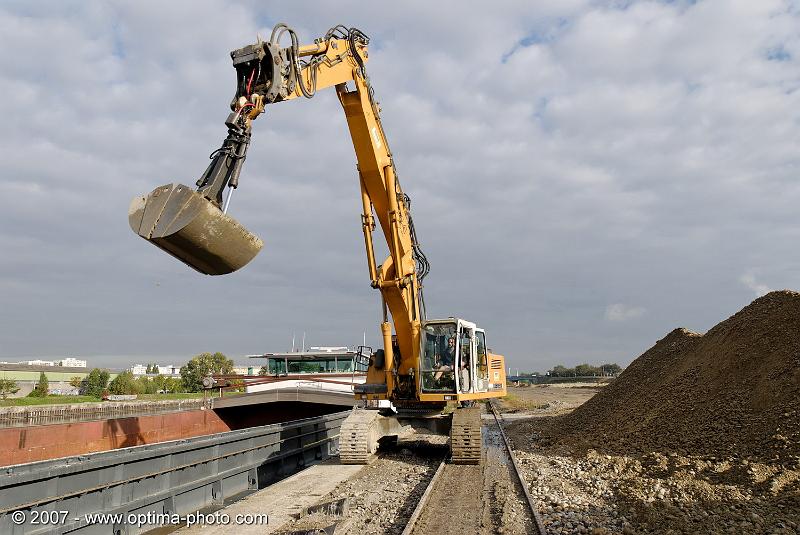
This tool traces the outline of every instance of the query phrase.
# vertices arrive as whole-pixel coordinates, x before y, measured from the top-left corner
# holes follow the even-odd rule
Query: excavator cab
[[[456,346],[457,324],[454,320],[443,322],[427,322],[423,329],[423,356],[420,370],[422,389],[424,393],[455,393],[456,379]]]
[[[461,319],[450,319],[446,320],[428,320],[422,330],[423,351],[420,369],[422,394],[452,394],[485,393],[489,390],[488,356],[485,343],[485,332],[472,323]]]

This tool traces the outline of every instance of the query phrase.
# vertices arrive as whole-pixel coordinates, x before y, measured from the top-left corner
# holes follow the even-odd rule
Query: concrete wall
[[[53,381],[48,377],[49,392],[52,394],[58,391],[65,394],[70,393],[79,394],[79,390],[71,386],[68,381]],[[38,381],[38,376],[35,381],[27,380],[17,380],[17,385],[20,389],[16,394],[7,396],[10,398],[18,398],[27,396],[31,392],[33,391]]]

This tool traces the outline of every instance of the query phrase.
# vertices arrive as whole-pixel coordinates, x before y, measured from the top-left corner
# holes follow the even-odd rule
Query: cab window
[[[456,339],[456,323],[447,323],[426,325],[423,331],[423,357],[419,367],[422,381],[422,388],[424,392],[455,393]]]

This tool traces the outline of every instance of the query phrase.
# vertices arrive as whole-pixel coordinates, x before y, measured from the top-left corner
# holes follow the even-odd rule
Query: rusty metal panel
[[[151,524],[133,525],[126,522],[128,515],[171,514],[185,515],[206,507],[218,505],[233,495],[263,487],[338,452],[339,427],[350,411],[344,411],[323,416],[168,442],[7,467],[0,481],[0,533],[11,535],[77,534],[84,535],[134,535],[157,527]],[[96,513],[122,514],[121,522],[100,524],[88,522],[86,516]],[[33,524],[32,518],[45,516],[56,511],[58,522]]]

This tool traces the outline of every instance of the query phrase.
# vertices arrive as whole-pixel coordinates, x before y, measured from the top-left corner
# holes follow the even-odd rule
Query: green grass
[[[72,396],[50,395],[44,398],[31,397],[11,398],[4,400],[0,400],[0,407],[48,405],[53,404],[68,404],[94,402],[101,402],[102,400],[89,396]],[[136,401],[152,401],[169,400],[192,399],[202,399],[203,393],[200,392],[196,393],[177,393],[155,394],[139,394]],[[209,397],[216,397],[215,393],[209,393]]]
[[[101,401],[96,398],[89,396],[69,396],[51,395],[43,398],[32,397],[12,398],[4,400],[0,400],[0,407],[19,406],[33,406],[38,405],[61,404],[96,402]]]
[[[198,392],[196,393],[177,393],[155,394],[139,394],[136,400],[155,401],[181,399],[203,399],[203,392]],[[214,393],[210,393],[208,397],[214,397]]]
[[[501,399],[506,408],[513,410],[528,410],[543,409],[548,407],[547,403],[542,404],[529,400],[524,399],[517,395],[513,394],[508,394]]]

